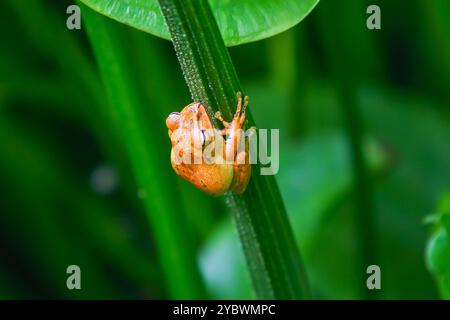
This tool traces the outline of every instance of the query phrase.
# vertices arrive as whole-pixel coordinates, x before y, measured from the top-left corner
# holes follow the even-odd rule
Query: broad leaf
[[[315,6],[319,0],[241,0],[237,1],[225,0],[208,0],[211,6],[225,42],[227,46],[231,46],[263,39],[277,34],[289,29],[301,21]],[[87,5],[101,13],[120,22],[165,39],[171,39],[163,18],[157,0],[80,0]]]

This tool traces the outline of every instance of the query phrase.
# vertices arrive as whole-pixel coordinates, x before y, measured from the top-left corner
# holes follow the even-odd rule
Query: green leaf
[[[437,228],[428,243],[426,254],[426,261],[429,270],[435,275],[442,297],[446,299],[450,299],[450,242],[449,238],[450,230],[450,193],[446,193],[443,197],[440,205],[438,209],[441,213],[437,224]]]
[[[231,46],[263,39],[277,34],[289,29],[304,19],[320,0],[241,0],[237,1],[223,0],[209,0],[212,10],[226,45]],[[170,34],[164,22],[157,0],[128,0],[124,1],[110,0],[80,0],[87,5],[99,12],[109,17],[128,25],[165,39],[170,39]]]

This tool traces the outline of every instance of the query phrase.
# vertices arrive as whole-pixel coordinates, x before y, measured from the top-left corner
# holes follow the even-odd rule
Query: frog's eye
[[[206,143],[207,140],[205,134],[205,130],[201,130],[202,138],[202,146],[204,147]]]
[[[178,128],[179,124],[179,120],[180,116],[179,112],[173,112],[167,117],[166,121],[166,125],[168,128],[169,129],[173,131],[174,130]]]

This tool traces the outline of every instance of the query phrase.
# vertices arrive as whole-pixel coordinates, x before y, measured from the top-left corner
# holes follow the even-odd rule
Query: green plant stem
[[[450,101],[450,93],[448,89],[448,85],[450,82],[450,59],[448,58],[450,54],[450,36],[449,38],[450,22],[447,17],[448,11],[448,1],[442,0],[435,0],[431,1],[420,2],[420,7],[417,9],[424,13],[428,29],[424,34],[426,38],[424,40],[427,44],[433,55],[433,59],[428,59],[431,64],[431,72],[432,76],[437,78],[441,81],[432,81],[433,85],[437,86],[443,97]]]
[[[286,105],[281,104],[278,108],[282,108],[287,110],[280,110],[285,116],[287,129],[285,133],[291,137],[294,136],[298,136],[298,131],[302,126],[298,119],[305,119],[301,115],[298,117],[293,117],[293,111],[298,114],[299,110],[296,106],[296,97],[297,93],[296,90],[297,76],[299,69],[296,53],[295,33],[294,28],[288,31],[274,37],[270,38],[266,41],[267,45],[268,64],[270,69],[270,79],[275,88],[287,96],[288,101]],[[303,86],[299,86],[299,91],[303,89]],[[283,60],[279,58],[283,56]]]
[[[260,175],[260,165],[253,165],[252,178],[244,195],[227,194],[226,200],[234,217],[257,297],[261,299],[301,299],[309,296],[305,272],[283,202],[274,177]],[[201,102],[207,109],[209,115],[213,120],[215,111],[220,110],[225,119],[231,119],[236,107],[236,92],[241,91],[239,81],[207,0],[159,0],[160,5],[171,35],[179,61],[193,100]],[[249,125],[254,125],[250,112],[248,112]]]
[[[154,140],[166,137],[166,131],[163,124],[148,124],[153,119],[146,119],[146,114],[142,101],[142,93],[138,92],[137,76],[130,71],[129,64],[124,46],[127,37],[121,37],[125,27],[83,6],[83,16],[100,70],[110,103],[110,120],[114,122],[117,129],[121,132],[131,163],[155,241],[157,253],[161,263],[170,297],[176,299],[192,299],[205,298],[206,294],[197,268],[195,247],[193,243],[191,231],[185,220],[185,213],[181,204],[177,199],[177,185],[175,176],[171,171],[168,157],[160,156],[169,152]]]
[[[350,144],[350,151],[352,159],[353,171],[355,182],[356,207],[357,237],[360,259],[360,264],[358,267],[358,273],[360,274],[361,292],[362,297],[367,298],[372,298],[376,296],[376,291],[369,291],[366,285],[366,279],[368,276],[365,269],[372,264],[378,264],[375,245],[375,216],[372,192],[372,180],[369,171],[367,161],[364,155],[363,148],[363,143],[365,136],[365,132],[363,129],[363,120],[356,101],[356,95],[353,86],[341,79],[339,87],[341,92],[340,99],[341,106],[345,119],[345,126]]]
[[[354,39],[361,38],[349,31],[355,29],[351,19],[340,19],[331,24],[336,13],[344,7],[353,10],[351,1],[346,0],[341,3],[329,3],[323,7],[321,19],[322,35],[325,40],[328,61],[330,62],[331,70],[339,96],[340,104],[344,120],[344,124],[349,141],[355,187],[356,210],[355,211],[357,247],[359,258],[359,262],[356,267],[359,276],[360,290],[361,297],[368,299],[376,297],[376,290],[368,290],[366,283],[367,276],[366,269],[369,265],[375,264],[379,265],[377,258],[375,238],[375,211],[373,198],[372,181],[368,167],[368,164],[363,152],[363,142],[366,136],[363,118],[357,102],[357,93],[356,82],[365,80],[365,75],[358,74],[359,70],[365,70],[357,65],[366,62],[368,69],[376,70],[377,63],[374,56],[368,55],[368,59],[362,58],[372,44],[368,39],[364,45],[368,47],[364,49],[353,50]],[[362,8],[363,4],[359,1],[357,5]],[[382,78],[381,72],[376,78]]]
[[[305,99],[308,89],[307,84],[311,81],[309,65],[303,61],[308,61],[308,51],[305,45],[304,33],[303,29],[297,27],[267,40],[267,49],[268,63],[270,70],[270,80],[273,84],[272,85],[276,87],[287,95],[288,100],[286,113],[287,125],[287,134],[291,137],[298,138],[305,133],[307,125],[307,111]],[[299,80],[302,79],[302,84]]]

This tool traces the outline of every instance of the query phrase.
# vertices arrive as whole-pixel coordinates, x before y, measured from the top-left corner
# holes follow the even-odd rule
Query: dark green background
[[[271,39],[229,49],[243,86],[252,100],[252,112],[259,128],[280,128],[280,172],[276,176],[304,258],[315,298],[363,298],[357,259],[361,255],[355,214],[358,192],[354,182],[346,127],[348,118],[341,86],[343,77],[361,115],[358,124],[365,133],[363,139],[371,174],[371,194],[375,218],[373,263],[382,267],[381,299],[438,298],[438,290],[425,262],[425,247],[432,227],[424,223],[424,218],[435,211],[442,196],[450,186],[450,3],[445,0],[381,1],[345,0],[323,0],[300,25]],[[0,25],[2,37],[0,58],[0,298],[168,298],[139,191],[121,139],[105,115],[105,108],[109,107],[85,31],[70,31],[65,27],[66,9],[70,1],[25,1],[5,0],[0,5]],[[252,297],[245,268],[225,204],[220,198],[209,198],[177,178],[172,177],[181,191],[173,193],[173,200],[185,208],[204,277],[211,298],[241,298]],[[162,132],[147,141],[161,148],[160,157],[169,160],[170,144],[165,132],[164,118],[171,111],[178,111],[191,101],[170,42],[118,25],[129,55],[131,74],[140,80],[148,108],[148,132]],[[100,167],[116,176],[117,183],[103,193],[96,192],[91,180]],[[80,265],[82,272],[82,291],[69,291],[66,287],[66,267],[72,264]],[[382,9],[382,30],[366,29],[366,6],[377,3]]]

